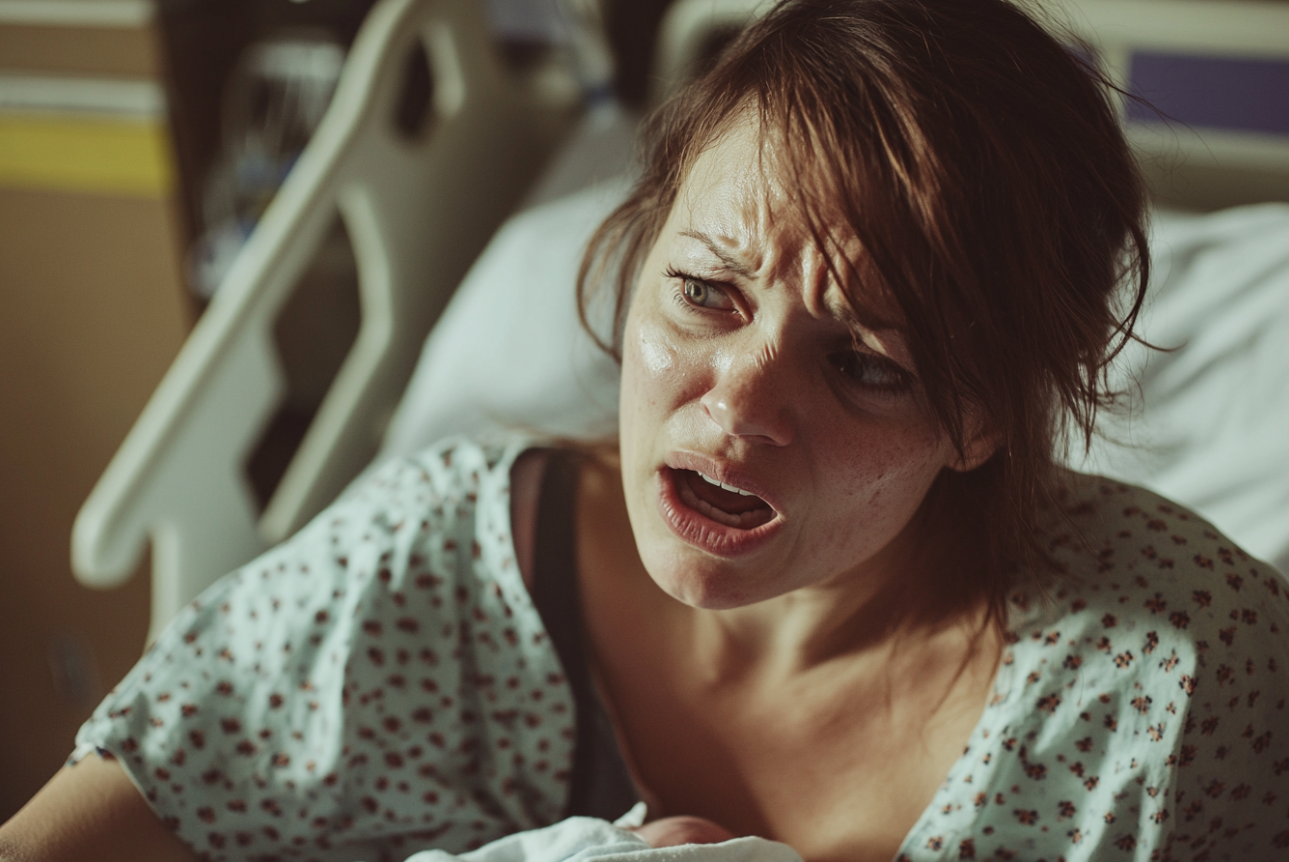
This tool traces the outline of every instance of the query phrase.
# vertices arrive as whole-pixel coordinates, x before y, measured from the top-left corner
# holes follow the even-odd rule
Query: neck
[[[986,601],[979,600],[970,605],[954,607],[934,606],[918,599],[936,591],[921,581],[889,579],[876,588],[843,583],[806,588],[747,607],[720,611],[690,609],[695,650],[700,659],[723,677],[762,672],[779,675],[802,673],[837,660],[888,663],[899,657],[919,663],[931,654],[939,661],[967,662],[997,632]]]

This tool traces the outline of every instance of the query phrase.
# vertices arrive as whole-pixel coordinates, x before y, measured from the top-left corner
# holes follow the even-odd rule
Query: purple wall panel
[[[1129,70],[1130,91],[1150,102],[1169,119],[1194,127],[1289,135],[1289,61],[1203,57],[1139,51],[1132,54]],[[1138,121],[1159,121],[1160,117],[1147,106],[1129,100],[1127,108],[1128,119]]]

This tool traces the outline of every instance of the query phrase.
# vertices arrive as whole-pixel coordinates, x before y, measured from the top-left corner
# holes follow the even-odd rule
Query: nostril
[[[743,438],[755,438],[773,445],[787,445],[792,439],[790,412],[780,404],[743,397],[736,400],[728,391],[713,390],[702,397],[700,402],[707,416],[728,435]]]
[[[706,415],[727,434],[737,435],[737,423],[734,411],[727,400],[713,393],[709,393],[700,400]]]

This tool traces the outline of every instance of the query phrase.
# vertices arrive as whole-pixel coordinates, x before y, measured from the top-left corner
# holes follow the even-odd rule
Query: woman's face
[[[697,608],[721,609],[745,606],[799,589],[894,576],[914,536],[907,527],[941,469],[973,467],[990,453],[985,450],[964,466],[924,404],[906,345],[897,331],[865,328],[852,318],[842,291],[769,168],[762,168],[757,129],[744,121],[697,159],[644,265],[625,325],[620,449],[626,502],[641,559],[656,582],[670,595]]]

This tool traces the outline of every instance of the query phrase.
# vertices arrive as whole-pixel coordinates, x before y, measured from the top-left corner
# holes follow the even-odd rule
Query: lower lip
[[[675,471],[664,466],[656,475],[658,487],[658,507],[663,520],[678,537],[695,548],[721,558],[734,558],[754,552],[770,541],[783,525],[782,517],[777,515],[767,523],[750,530],[734,528],[715,521],[684,503],[677,492]]]

